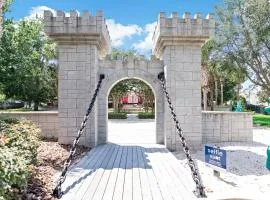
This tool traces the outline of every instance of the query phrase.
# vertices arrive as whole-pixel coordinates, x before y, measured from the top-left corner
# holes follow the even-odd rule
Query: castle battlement
[[[210,36],[214,35],[215,31],[215,20],[213,14],[208,14],[205,19],[202,18],[201,13],[196,13],[192,19],[190,12],[185,12],[181,18],[177,12],[173,12],[170,17],[167,17],[165,12],[161,12],[158,17],[158,21],[153,37],[153,45],[154,43],[153,53],[159,57],[159,51],[162,47],[164,42],[172,41],[176,42],[187,43],[193,42],[200,43],[204,43]]]
[[[68,17],[65,12],[61,11],[57,11],[57,15],[55,17],[51,11],[44,11],[45,33],[49,36],[53,38],[58,44],[81,44],[79,43],[85,44],[89,43],[93,44],[97,44],[99,49],[101,49],[103,53],[101,53],[105,55],[110,52],[111,46],[111,42],[109,32],[105,20],[104,15],[102,11],[98,11],[95,16],[90,15],[89,11],[84,11],[80,17],[78,11],[71,11]]]

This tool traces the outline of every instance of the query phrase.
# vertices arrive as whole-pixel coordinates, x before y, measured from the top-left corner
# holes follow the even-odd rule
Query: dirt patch
[[[56,172],[61,170],[65,161],[69,154],[69,150],[72,145],[62,145],[58,144],[55,140],[42,140],[39,147],[37,156],[38,162],[36,166],[31,169],[32,172],[28,182],[28,185],[25,193],[22,199],[27,200],[51,200],[56,199],[51,196],[52,190],[54,186],[53,180]],[[77,162],[91,149],[84,147],[78,147],[76,151],[75,158],[73,162]]]

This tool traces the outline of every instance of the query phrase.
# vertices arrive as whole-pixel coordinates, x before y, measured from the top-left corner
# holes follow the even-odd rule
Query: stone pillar
[[[165,13],[160,13],[157,26],[154,34],[153,41],[154,42],[153,53],[156,57],[164,61],[164,69],[166,80],[166,85],[171,97],[173,105],[186,137],[189,145],[193,148],[199,147],[202,142],[201,126],[202,122],[201,113],[201,46],[214,32],[215,28],[215,22],[212,15],[208,15],[207,19],[202,19],[200,14],[195,15],[194,19],[191,19],[189,13],[185,13],[181,19],[177,13],[172,13],[171,17],[166,17]],[[180,139],[176,132],[175,125],[172,119],[167,103],[165,103],[164,122],[164,126],[166,138],[165,144],[171,151],[181,149]]]
[[[59,70],[58,85],[59,119],[60,123],[59,138],[59,143],[68,144],[73,142],[87,109],[99,78],[98,69],[98,59],[105,56],[110,50],[110,39],[104,17],[102,12],[98,12],[96,16],[90,16],[88,12],[84,12],[82,16],[78,16],[77,11],[71,11],[70,17],[67,17],[63,11],[58,11],[56,17],[49,11],[45,11],[44,16],[46,34],[56,42],[58,46],[58,57]],[[94,147],[97,143],[97,107],[98,103],[97,101],[92,112],[86,128],[85,132],[80,140],[81,145]]]

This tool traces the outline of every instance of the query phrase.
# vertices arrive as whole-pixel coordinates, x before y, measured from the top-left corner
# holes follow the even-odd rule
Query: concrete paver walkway
[[[109,120],[108,123],[108,141],[112,143],[123,144],[140,144],[144,143],[151,144],[156,143],[156,133],[155,120],[153,119],[139,119],[133,114],[129,114],[127,119],[123,120]]]

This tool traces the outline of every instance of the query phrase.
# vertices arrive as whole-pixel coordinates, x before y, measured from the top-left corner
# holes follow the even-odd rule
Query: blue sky
[[[106,18],[112,40],[114,46],[121,49],[128,49],[133,48],[142,54],[148,54],[151,50],[151,39],[157,17],[159,12],[164,11],[166,12],[168,16],[174,11],[178,12],[180,17],[186,10],[193,15],[197,12],[201,12],[204,18],[209,13],[214,13],[214,6],[222,2],[219,0],[162,0],[135,0],[131,1],[123,0],[14,0],[11,11],[7,16],[16,20],[29,16],[33,17],[37,13],[41,15],[44,9],[63,10],[67,12],[75,9],[81,12],[84,10],[88,10],[94,14],[99,10],[103,10]]]

